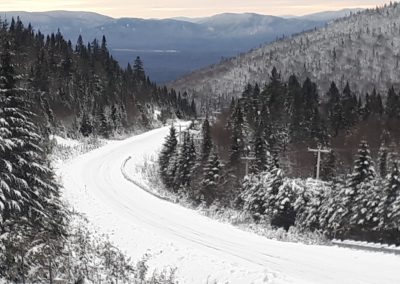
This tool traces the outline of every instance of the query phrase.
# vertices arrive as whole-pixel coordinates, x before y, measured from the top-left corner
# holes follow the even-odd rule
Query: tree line
[[[163,87],[159,87],[146,75],[142,60],[138,57],[125,68],[121,68],[108,50],[106,38],[96,39],[86,44],[80,35],[75,45],[63,38],[60,31],[54,34],[44,35],[39,31],[35,32],[30,24],[26,28],[19,18],[10,22],[0,20],[0,35],[3,42],[7,40],[11,45],[10,50],[14,53],[13,61],[16,71],[22,78],[22,84],[30,90],[29,95],[32,105],[32,112],[39,114],[35,119],[46,126],[47,131],[57,132],[72,135],[80,134],[84,136],[93,135],[99,135],[107,137],[115,133],[130,131],[139,128],[150,128],[157,121],[176,117],[180,118],[193,116],[196,108],[194,101],[189,101],[187,94],[181,94]],[[0,52],[3,52],[4,47],[0,45]],[[156,110],[159,115],[155,117]]]

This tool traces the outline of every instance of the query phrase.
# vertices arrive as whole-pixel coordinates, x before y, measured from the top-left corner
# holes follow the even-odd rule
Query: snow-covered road
[[[101,232],[109,234],[112,241],[136,259],[148,251],[152,256],[149,263],[151,268],[161,268],[168,265],[178,267],[177,277],[180,283],[211,283],[215,280],[219,283],[306,283],[393,284],[400,283],[400,257],[393,255],[359,251],[335,247],[307,245],[274,241],[238,229],[228,224],[223,224],[200,215],[194,211],[159,199],[147,193],[124,179],[120,169],[123,162],[128,156],[132,156],[132,162],[140,162],[145,155],[151,154],[160,148],[168,131],[168,126],[123,141],[113,142],[106,146],[79,157],[66,164],[59,170],[64,183],[64,196],[78,211],[86,214],[90,222],[99,228]]]

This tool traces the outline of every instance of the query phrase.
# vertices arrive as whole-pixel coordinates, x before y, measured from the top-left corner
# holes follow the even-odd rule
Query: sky
[[[228,12],[237,13],[250,12],[264,14],[281,16],[286,15],[303,15],[321,11],[338,10],[345,8],[368,8],[390,2],[388,1],[367,0],[194,0],[97,0],[0,0],[0,11],[46,11],[55,10],[88,11],[95,12],[114,17],[166,18],[175,17],[201,17]]]

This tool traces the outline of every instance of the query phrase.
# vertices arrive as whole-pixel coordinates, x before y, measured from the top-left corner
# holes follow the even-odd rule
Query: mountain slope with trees
[[[270,69],[275,66],[281,73],[283,79],[288,79],[290,75],[295,74],[301,81],[308,77],[318,83],[319,90],[324,93],[328,91],[330,82],[335,81],[339,88],[343,89],[348,81],[352,90],[363,97],[365,93],[376,87],[378,91],[385,91],[393,85],[399,88],[398,76],[400,37],[399,27],[400,5],[396,3],[391,3],[382,7],[358,12],[344,18],[336,20],[325,27],[279,40],[222,62],[192,73],[170,84],[177,90],[184,91],[199,97],[215,97],[219,95],[234,96],[239,96],[247,83],[263,85],[268,82]]]
[[[209,117],[205,119],[198,135],[189,129],[182,143],[177,145],[173,127],[165,143],[159,159],[159,172],[166,189],[201,207],[232,208],[250,214],[255,222],[266,222],[270,225],[288,230],[292,225],[303,231],[317,231],[331,238],[336,237],[372,241],[382,241],[399,244],[399,223],[397,219],[400,196],[398,185],[398,161],[400,130],[400,93],[392,87],[387,91],[387,103],[383,104],[382,95],[374,89],[370,90],[364,102],[357,97],[347,82],[342,90],[333,80],[325,97],[320,96],[318,84],[307,78],[302,82],[293,74],[285,82],[277,69],[273,67],[268,83],[261,89],[258,84],[246,86],[240,98],[232,100],[230,107],[210,118],[213,122],[210,127]],[[316,156],[307,149],[327,149],[320,164],[322,181],[309,179],[316,174]],[[196,140],[202,141],[192,151],[187,151]]]

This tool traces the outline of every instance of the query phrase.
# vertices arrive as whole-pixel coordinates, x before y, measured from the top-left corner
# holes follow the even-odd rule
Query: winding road
[[[76,210],[87,215],[89,221],[102,233],[108,234],[111,240],[135,259],[146,253],[151,255],[149,263],[151,269],[161,269],[166,266],[177,267],[177,277],[180,283],[241,283],[306,283],[393,284],[400,283],[400,257],[395,255],[360,251],[330,246],[320,246],[274,241],[238,229],[228,224],[221,223],[200,215],[195,211],[159,199],[126,180],[121,173],[121,166],[127,157],[131,156],[128,167],[133,168],[135,163],[141,163],[144,157],[160,149],[169,128],[164,127],[122,141],[114,142],[77,158],[63,165],[59,170],[64,186],[64,198],[73,205]]]

